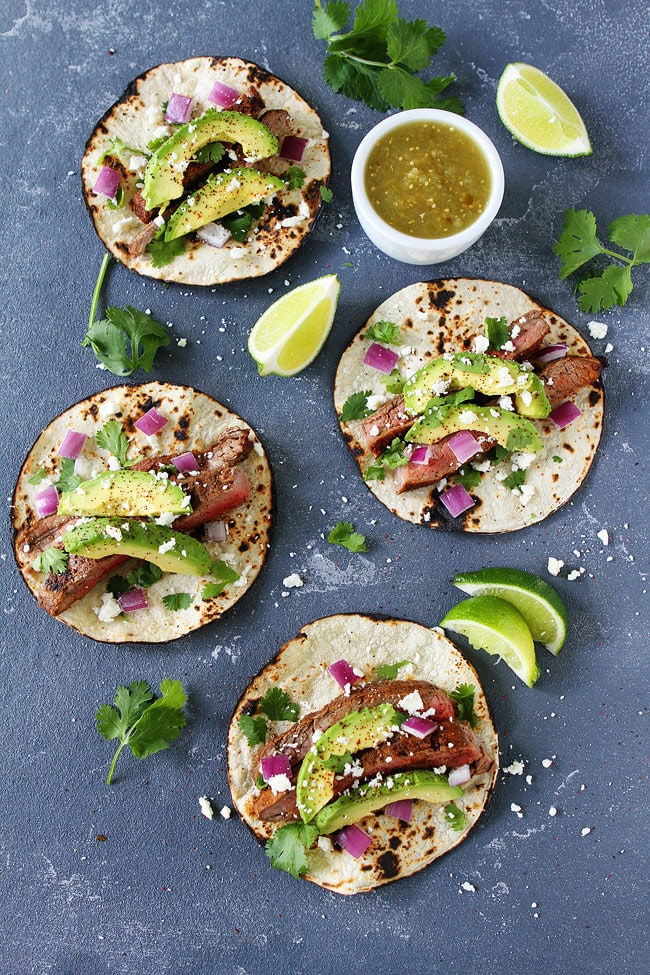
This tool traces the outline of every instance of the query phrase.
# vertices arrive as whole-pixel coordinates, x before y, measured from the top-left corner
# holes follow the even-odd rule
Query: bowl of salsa
[[[478,126],[463,117],[447,111],[434,109],[416,109],[398,113],[383,120],[364,137],[354,156],[351,174],[353,200],[357,216],[365,233],[380,250],[399,261],[421,265],[441,263],[462,253],[479,239],[497,215],[504,193],[504,175],[501,160],[492,142]]]

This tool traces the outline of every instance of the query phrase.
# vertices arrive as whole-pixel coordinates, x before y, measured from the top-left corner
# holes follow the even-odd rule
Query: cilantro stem
[[[620,252],[611,250],[602,246],[599,240],[600,248],[600,252],[605,255],[612,257],[626,263],[628,266],[632,267],[637,266],[637,261],[633,258],[629,258]]]
[[[93,325],[95,320],[97,308],[107,269],[111,258],[111,256],[107,251],[104,255],[94,290],[91,303],[88,328],[90,329]],[[87,338],[83,344],[87,344]]]
[[[121,752],[125,746],[129,742],[125,740],[126,741],[121,742],[116,751],[111,764],[108,774],[106,782],[110,785],[111,783],[117,760]]]

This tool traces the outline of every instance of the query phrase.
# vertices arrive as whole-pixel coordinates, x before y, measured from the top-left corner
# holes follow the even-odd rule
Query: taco
[[[498,741],[476,672],[442,632],[403,620],[382,620],[360,615],[334,615],[306,625],[251,682],[234,711],[228,734],[229,781],[235,808],[265,847],[272,865],[337,893],[354,894],[415,873],[460,843],[478,820],[491,794],[498,770]]]
[[[123,95],[100,120],[87,143],[81,166],[84,197],[100,238],[116,259],[141,275],[192,285],[212,285],[264,275],[283,264],[311,231],[330,172],[328,137],[316,112],[286,83],[254,64],[237,58],[196,57],[176,63],[158,65],[135,79]]]
[[[170,641],[217,619],[244,595],[262,569],[268,546],[272,504],[271,474],[265,451],[250,425],[209,396],[186,386],[152,382],[138,386],[119,386],[94,395],[69,408],[45,428],[30,451],[20,473],[13,500],[14,551],[25,582],[43,609],[88,637],[109,643]]]
[[[513,531],[540,521],[567,502],[581,485],[594,461],[603,425],[604,401],[599,379],[602,365],[574,327],[515,287],[483,280],[453,279],[413,284],[383,301],[344,352],[336,374],[334,400],[342,431],[369,488],[383,504],[405,521],[480,533]]]

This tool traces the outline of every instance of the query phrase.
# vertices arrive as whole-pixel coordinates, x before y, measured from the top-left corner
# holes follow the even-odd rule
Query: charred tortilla
[[[265,452],[254,431],[244,420],[209,396],[186,386],[152,382],[137,386],[119,386],[94,395],[69,408],[45,427],[30,451],[20,473],[14,495],[13,520],[16,559],[25,582],[41,605],[62,621],[90,638],[111,643],[170,641],[215,620],[243,596],[258,576],[266,557],[272,513],[271,473]],[[66,521],[57,514],[41,519],[36,508],[36,495],[62,476],[62,458],[57,454],[68,429],[87,435],[73,469],[83,481],[116,466],[115,455],[97,445],[97,432],[110,420],[120,425],[129,441],[128,458],[144,468],[155,458],[166,458],[164,469],[174,471],[172,458],[190,452],[203,459],[199,488],[215,479],[217,493],[241,484],[237,504],[218,518],[228,526],[225,542],[207,540],[203,523],[186,530],[205,544],[211,556],[238,576],[213,598],[203,599],[205,585],[216,581],[212,574],[198,576],[167,572],[145,590],[150,608],[107,619],[115,605],[108,589],[112,576],[126,577],[139,563],[130,558],[95,585],[88,593],[58,613],[52,603],[70,582],[64,574],[35,571],[33,563],[40,549],[60,545]],[[148,437],[133,424],[153,407],[168,421],[161,431]],[[163,598],[178,593],[188,594],[189,606],[174,609],[167,606]],[[236,456],[224,447],[237,440],[245,446]],[[39,541],[47,523],[54,522],[52,536]],[[210,472],[210,465],[224,465]]]
[[[115,258],[141,275],[191,285],[212,285],[264,275],[281,265],[298,249],[312,228],[321,202],[320,190],[331,174],[328,138],[317,113],[287,84],[255,64],[236,58],[198,57],[175,63],[161,64],[138,76],[98,123],[87,144],[81,167],[84,196],[98,235]],[[146,226],[133,211],[131,202],[140,189],[150,143],[173,134],[176,127],[165,122],[165,105],[173,92],[194,98],[193,119],[216,106],[207,99],[217,81],[246,95],[254,87],[266,111],[289,113],[288,132],[306,142],[304,153],[298,164],[305,174],[303,186],[279,191],[267,205],[243,242],[231,238],[223,247],[212,246],[191,235],[185,239],[185,250],[165,266],[156,266],[149,250],[133,253],[134,240]],[[121,172],[123,197],[119,206],[93,190],[103,163]],[[265,171],[281,177],[295,163],[277,155],[263,161]],[[115,153],[111,148],[115,141],[143,154],[128,151]],[[247,108],[234,104],[231,111]]]
[[[367,486],[381,502],[402,519],[434,528],[443,527],[477,533],[509,532],[543,520],[568,501],[583,482],[595,458],[603,426],[604,398],[600,383],[594,381],[570,397],[582,414],[563,430],[547,419],[533,421],[544,445],[525,470],[524,492],[504,481],[513,471],[510,460],[485,464],[483,456],[475,458],[483,470],[474,469],[474,482],[468,487],[475,506],[453,519],[439,501],[439,491],[457,482],[455,473],[435,484],[398,493],[398,474],[388,469],[383,480],[366,480]],[[444,354],[471,351],[478,336],[484,336],[486,317],[504,318],[510,323],[535,312],[549,327],[543,344],[566,343],[568,356],[588,357],[599,373],[599,362],[591,357],[589,346],[575,328],[517,288],[496,282],[468,279],[451,279],[414,284],[394,294],[380,305],[348,346],[340,361],[335,379],[334,400],[338,415],[351,395],[369,391],[382,401],[391,399],[379,371],[363,363],[371,342],[365,335],[369,327],[384,320],[399,326],[397,369],[403,379]],[[376,459],[368,448],[362,420],[341,421],[341,429],[363,475]]]
[[[489,771],[475,776],[463,787],[463,797],[456,800],[465,817],[461,830],[455,832],[441,805],[414,799],[411,822],[405,823],[377,810],[357,823],[372,835],[372,844],[358,860],[339,847],[334,836],[330,849],[317,845],[307,851],[308,866],[304,878],[336,893],[355,894],[415,873],[460,843],[477,821],[491,794],[498,768],[498,743],[485,698],[474,670],[444,634],[412,622],[397,620],[379,620],[360,615],[333,615],[306,625],[251,682],[235,709],[228,735],[229,780],[234,803],[241,817],[261,842],[275,835],[278,825],[260,818],[258,777],[261,749],[273,748],[272,736],[285,732],[284,739],[292,742],[294,724],[269,721],[268,744],[251,746],[239,723],[243,715],[256,715],[261,700],[270,690],[286,692],[299,706],[298,722],[326,706],[346,701],[345,693],[326,671],[328,666],[342,658],[364,675],[365,694],[381,665],[400,664],[399,681],[414,687],[423,680],[449,693],[463,684],[474,687],[474,709],[478,722],[474,730],[488,759]]]

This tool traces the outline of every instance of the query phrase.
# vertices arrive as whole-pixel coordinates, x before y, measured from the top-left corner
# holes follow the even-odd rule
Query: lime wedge
[[[562,89],[538,68],[524,63],[511,63],[506,66],[498,83],[496,103],[501,121],[516,139],[526,147],[542,154],[567,157],[590,155],[592,150],[586,127],[577,109]]]
[[[341,284],[335,275],[327,275],[299,286],[284,294],[263,313],[251,331],[248,341],[248,350],[257,364],[261,375],[273,374],[283,376],[292,376],[301,371],[313,361],[321,350],[333,324]]]
[[[482,595],[463,600],[451,609],[440,623],[440,627],[465,636],[474,648],[501,657],[527,686],[532,687],[540,673],[536,658],[533,640],[529,629],[521,613],[510,603],[496,596]]]
[[[458,574],[453,581],[455,586],[472,596],[487,595],[497,596],[507,601],[517,608],[525,620],[534,641],[541,643],[554,655],[558,654],[565,642],[568,622],[565,606],[555,590],[543,580],[533,574],[519,569],[494,567],[472,572]]]

